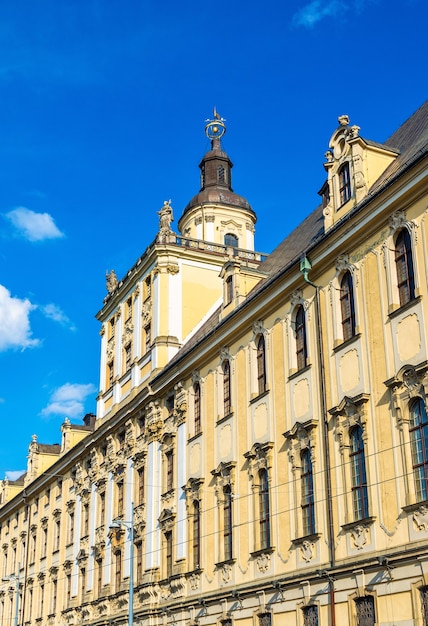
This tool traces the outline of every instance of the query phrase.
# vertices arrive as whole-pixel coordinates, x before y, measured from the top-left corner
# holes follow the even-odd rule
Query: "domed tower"
[[[255,213],[246,199],[233,191],[231,181],[231,172],[233,165],[227,153],[222,149],[221,138],[226,132],[225,120],[214,110],[213,120],[206,120],[205,133],[211,141],[211,148],[204,156],[199,166],[201,170],[201,189],[188,203],[178,224],[179,231],[183,236],[223,245],[231,246],[254,251],[254,226],[257,218]]]

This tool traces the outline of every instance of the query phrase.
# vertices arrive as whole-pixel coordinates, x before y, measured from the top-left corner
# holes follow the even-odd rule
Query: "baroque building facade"
[[[21,626],[126,625],[131,599],[134,624],[141,626],[200,626],[341,625],[423,626],[428,624],[428,357],[427,353],[428,277],[428,101],[383,144],[364,138],[346,115],[340,117],[325,156],[326,181],[319,193],[323,202],[268,256],[254,251],[255,212],[244,198],[231,190],[232,163],[220,144],[226,127],[217,112],[205,128],[212,146],[201,162],[201,189],[184,210],[174,233],[171,203],[165,202],[159,213],[159,231],[155,240],[120,281],[113,271],[107,276],[107,294],[97,317],[101,325],[100,387],[95,415],[87,414],[81,426],[64,421],[60,446],[30,442],[27,471],[18,481],[0,481],[1,562],[0,621],[6,625],[17,615]]]

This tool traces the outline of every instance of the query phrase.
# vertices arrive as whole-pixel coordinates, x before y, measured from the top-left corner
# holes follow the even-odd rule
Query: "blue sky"
[[[202,130],[215,105],[228,124],[223,144],[234,163],[234,189],[249,200],[257,214],[256,249],[269,253],[318,203],[317,192],[324,181],[323,157],[339,115],[346,113],[361,129],[361,135],[382,143],[426,98],[426,28],[428,9],[425,0],[354,0],[274,1],[232,0],[227,4],[164,0],[41,0],[17,0],[0,6],[0,385],[0,417],[4,431],[0,443],[0,476],[26,468],[27,448],[34,433],[43,444],[60,442],[60,426],[66,416],[80,424],[84,413],[94,411],[99,377],[100,327],[94,317],[104,301],[106,270],[114,269],[121,278],[156,235],[159,207],[171,197],[176,223],[185,205],[199,189],[198,163],[209,145]]]

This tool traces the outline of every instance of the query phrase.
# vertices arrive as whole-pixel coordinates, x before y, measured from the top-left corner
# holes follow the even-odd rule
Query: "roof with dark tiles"
[[[325,235],[322,205],[320,205],[311,213],[280,243],[260,266],[260,270],[267,274],[266,278],[262,278],[256,286],[251,290],[246,299],[235,311],[239,309],[277,278],[301,258],[302,254],[310,248]],[[368,144],[375,145],[395,151],[398,156],[373,185],[369,191],[369,199],[379,192],[388,183],[402,174],[407,167],[417,159],[428,152],[428,100],[407,120],[394,132],[384,144],[380,144],[364,139]],[[221,305],[203,325],[182,347],[164,369],[171,367],[192,350],[200,341],[214,332],[220,323]],[[365,199],[349,213],[354,214],[368,201]]]

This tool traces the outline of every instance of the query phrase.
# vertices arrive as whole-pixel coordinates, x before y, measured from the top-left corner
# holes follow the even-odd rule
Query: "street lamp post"
[[[131,506],[131,521],[116,519],[112,521],[109,527],[112,530],[124,527],[128,530],[129,534],[130,548],[130,563],[129,586],[129,597],[128,620],[128,626],[133,626],[133,606],[134,584],[134,504],[132,501]]]
[[[18,626],[19,614],[19,598],[20,576],[20,564],[18,564],[17,574],[12,574],[1,579],[4,582],[10,581],[15,583],[15,611],[14,626]]]

